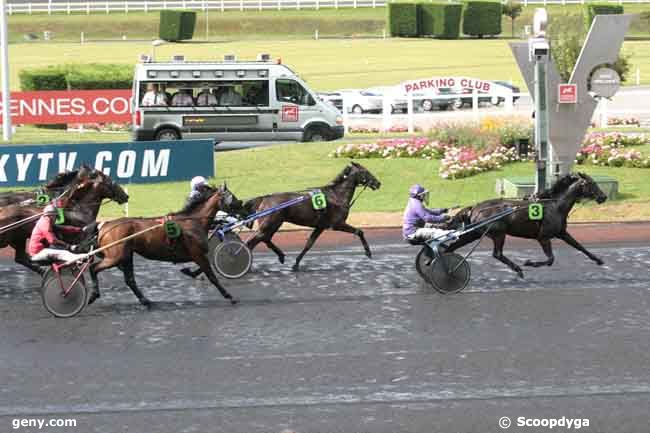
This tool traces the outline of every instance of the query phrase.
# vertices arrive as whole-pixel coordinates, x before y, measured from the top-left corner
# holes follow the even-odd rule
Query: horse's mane
[[[536,197],[539,199],[546,199],[554,197],[558,194],[563,192],[567,190],[575,181],[580,178],[574,174],[570,173],[564,176],[557,181],[552,187],[546,190],[540,192]]]
[[[330,187],[335,186],[339,184],[345,180],[349,174],[351,170],[352,166],[348,165],[329,183],[326,186]]]
[[[213,195],[218,192],[218,189],[210,187],[208,187],[205,191],[201,192],[198,196],[187,201],[184,207],[179,211],[169,214],[172,215],[186,215],[191,213],[196,210],[199,206],[203,204]]]
[[[48,183],[45,186],[46,189],[60,188],[64,187],[76,179],[79,172],[79,170],[72,170],[74,171],[69,171],[55,175],[53,179]]]

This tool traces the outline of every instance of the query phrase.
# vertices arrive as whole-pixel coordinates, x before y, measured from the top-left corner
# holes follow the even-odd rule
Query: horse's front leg
[[[354,227],[346,223],[344,223],[337,225],[333,226],[332,229],[336,231],[340,231],[353,234],[358,236],[364,248],[366,256],[369,258],[372,258],[372,254],[363,232],[362,230]]]
[[[603,260],[602,260],[590,252],[571,236],[568,232],[564,231],[565,232],[560,233],[557,237],[576,249],[582,252],[586,255],[598,265],[602,265],[604,264]]]
[[[91,277],[92,284],[91,289],[91,293],[88,301],[88,305],[94,303],[101,296],[98,279],[97,273],[95,270],[95,266],[91,265],[89,268],[89,272]]]
[[[538,267],[545,266],[551,266],[554,261],[554,256],[552,250],[551,239],[537,239],[547,257],[547,261],[542,261],[534,262],[530,260],[526,260],[524,266]]]

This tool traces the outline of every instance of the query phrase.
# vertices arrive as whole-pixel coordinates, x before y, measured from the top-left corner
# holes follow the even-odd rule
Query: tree
[[[502,14],[510,18],[511,20],[511,34],[514,39],[514,34],[515,20],[522,14],[523,8],[521,4],[515,1],[510,0],[503,4],[502,9]]]
[[[645,12],[641,12],[640,17],[641,20],[643,20],[647,21],[647,24],[649,36],[650,38],[650,11],[643,11]]]
[[[548,34],[550,39],[552,56],[556,64],[559,73],[564,82],[568,82],[572,73],[586,38],[586,34],[583,22],[582,16],[578,14],[566,14],[555,16],[549,25]],[[608,66],[617,71],[622,81],[625,81],[630,69],[629,55],[619,54],[616,62]]]

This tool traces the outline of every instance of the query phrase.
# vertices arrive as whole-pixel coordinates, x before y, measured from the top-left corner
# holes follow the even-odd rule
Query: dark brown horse
[[[535,199],[543,206],[543,219],[539,221],[529,219],[528,206],[535,201],[527,200],[518,200],[496,199],[485,201],[473,206],[465,208],[458,212],[446,227],[452,229],[483,220],[509,207],[517,210],[491,226],[486,236],[493,240],[493,257],[505,264],[522,278],[524,274],[521,268],[503,254],[506,235],[537,240],[547,257],[546,261],[526,261],[523,266],[551,266],[554,261],[551,243],[552,238],[560,239],[582,252],[599,265],[603,264],[602,260],[591,253],[567,232],[567,218],[575,203],[583,199],[593,199],[598,203],[604,202],[607,197],[592,178],[583,173],[569,174],[558,180],[552,188],[539,194]],[[473,231],[464,235],[449,246],[448,251],[453,251],[480,238],[487,228]]]
[[[100,225],[97,247],[101,248],[115,242],[117,243],[102,252],[103,260],[92,266],[91,271],[94,292],[89,299],[90,304],[100,297],[97,275],[98,273],[116,266],[123,272],[125,282],[142,304],[149,307],[151,303],[137,286],[133,269],[133,256],[135,252],[146,259],[178,263],[194,262],[223,296],[234,304],[238,302],[221,285],[211,269],[207,256],[208,248],[208,228],[217,211],[240,212],[242,203],[225,186],[218,189],[209,189],[199,198],[191,201],[181,211],[163,217],[145,218],[121,218]],[[158,227],[164,219],[176,222],[181,230],[181,236],[175,239],[169,239],[163,227]],[[147,229],[152,229],[123,242],[117,241]]]
[[[68,185],[66,194],[62,199],[65,203],[64,224],[79,227],[83,227],[94,222],[100,207],[104,199],[114,200],[121,204],[128,200],[128,195],[104,173],[87,167],[83,167],[76,172],[75,179]],[[38,219],[34,219],[16,228],[0,234],[0,249],[10,245],[15,251],[15,261],[35,272],[41,273],[42,269],[31,262],[25,250],[26,243]],[[0,227],[4,227],[23,219],[36,216],[43,212],[43,208],[35,205],[23,205],[15,204],[0,209]],[[57,233],[59,238],[69,243],[73,243],[78,239],[78,235],[72,234]]]
[[[358,186],[368,187],[374,191],[382,185],[368,170],[359,164],[352,162],[330,183],[324,186],[310,190],[277,193],[255,198],[244,203],[244,208],[250,213],[269,209],[282,203],[305,195],[319,188],[326,197],[326,208],[322,210],[314,210],[311,200],[307,200],[259,219],[257,233],[246,243],[252,251],[259,242],[264,242],[278,257],[280,262],[284,263],[285,254],[271,241],[273,236],[284,222],[314,228],[305,246],[296,259],[293,270],[297,272],[301,260],[313,245],[324,230],[329,229],[351,233],[359,237],[363,245],[367,257],[371,259],[371,252],[362,230],[354,227],[346,223],[355,191]]]
[[[21,203],[28,204],[36,204],[36,199],[37,195],[42,193],[47,195],[52,199],[56,198],[59,195],[65,193],[66,188],[78,179],[79,170],[75,170],[57,174],[52,180],[42,187],[42,189],[30,191],[12,191],[0,193],[0,207]]]

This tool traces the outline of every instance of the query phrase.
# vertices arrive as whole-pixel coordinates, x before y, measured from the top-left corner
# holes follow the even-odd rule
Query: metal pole
[[[206,8],[205,11],[206,26],[205,27],[205,37],[206,41],[209,41],[209,15],[208,8]]]
[[[7,27],[6,4],[6,0],[0,0],[0,6],[2,10],[0,21],[0,33],[1,45],[0,56],[2,59],[2,95],[3,117],[3,140],[8,142],[11,138],[11,117],[10,94],[10,83],[8,53],[8,34]]]
[[[535,60],[535,144],[537,152],[536,163],[536,175],[535,192],[543,191],[547,186],[547,178],[546,174],[548,159],[548,122],[547,89],[546,61],[537,57]]]

